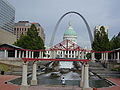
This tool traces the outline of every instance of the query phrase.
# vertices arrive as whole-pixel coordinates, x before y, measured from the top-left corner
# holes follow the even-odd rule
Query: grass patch
[[[3,71],[7,72],[9,70],[9,66],[4,64],[0,64],[0,71]]]
[[[115,71],[120,71],[120,67],[116,67],[118,68],[113,68],[110,70]]]

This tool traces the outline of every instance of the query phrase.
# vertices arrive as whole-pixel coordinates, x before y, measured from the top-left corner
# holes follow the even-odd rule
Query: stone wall
[[[16,36],[14,35],[10,32],[0,29],[0,44],[13,44],[16,40]]]

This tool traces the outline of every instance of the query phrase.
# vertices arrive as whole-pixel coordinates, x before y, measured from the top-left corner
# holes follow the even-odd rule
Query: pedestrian
[[[65,85],[65,79],[66,78],[62,77],[62,85]]]

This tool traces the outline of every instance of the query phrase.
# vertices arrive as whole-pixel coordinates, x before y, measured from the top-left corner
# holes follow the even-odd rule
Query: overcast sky
[[[37,22],[41,24],[45,31],[46,37],[46,44],[48,45],[53,31],[56,24],[56,23],[63,14],[69,11],[76,11],[83,15],[87,21],[90,26],[92,32],[96,25],[105,25],[109,27],[109,36],[110,38],[119,33],[120,31],[120,0],[8,0],[16,9],[16,18],[15,22],[22,20],[27,20],[31,22]],[[55,43],[62,41],[63,35],[65,31],[68,27],[68,22],[71,21],[74,29],[77,32],[78,36],[78,42],[82,47],[85,46],[90,45],[88,33],[84,23],[81,18],[76,15],[72,14],[70,15],[69,15],[64,18],[59,26],[55,39]]]

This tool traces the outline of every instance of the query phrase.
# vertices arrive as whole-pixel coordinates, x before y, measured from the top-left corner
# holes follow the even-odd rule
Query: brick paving
[[[0,90],[18,90],[19,88],[19,86],[12,84],[9,83],[5,84],[5,82],[6,82],[13,79],[18,78],[20,76],[8,75],[0,75]]]

